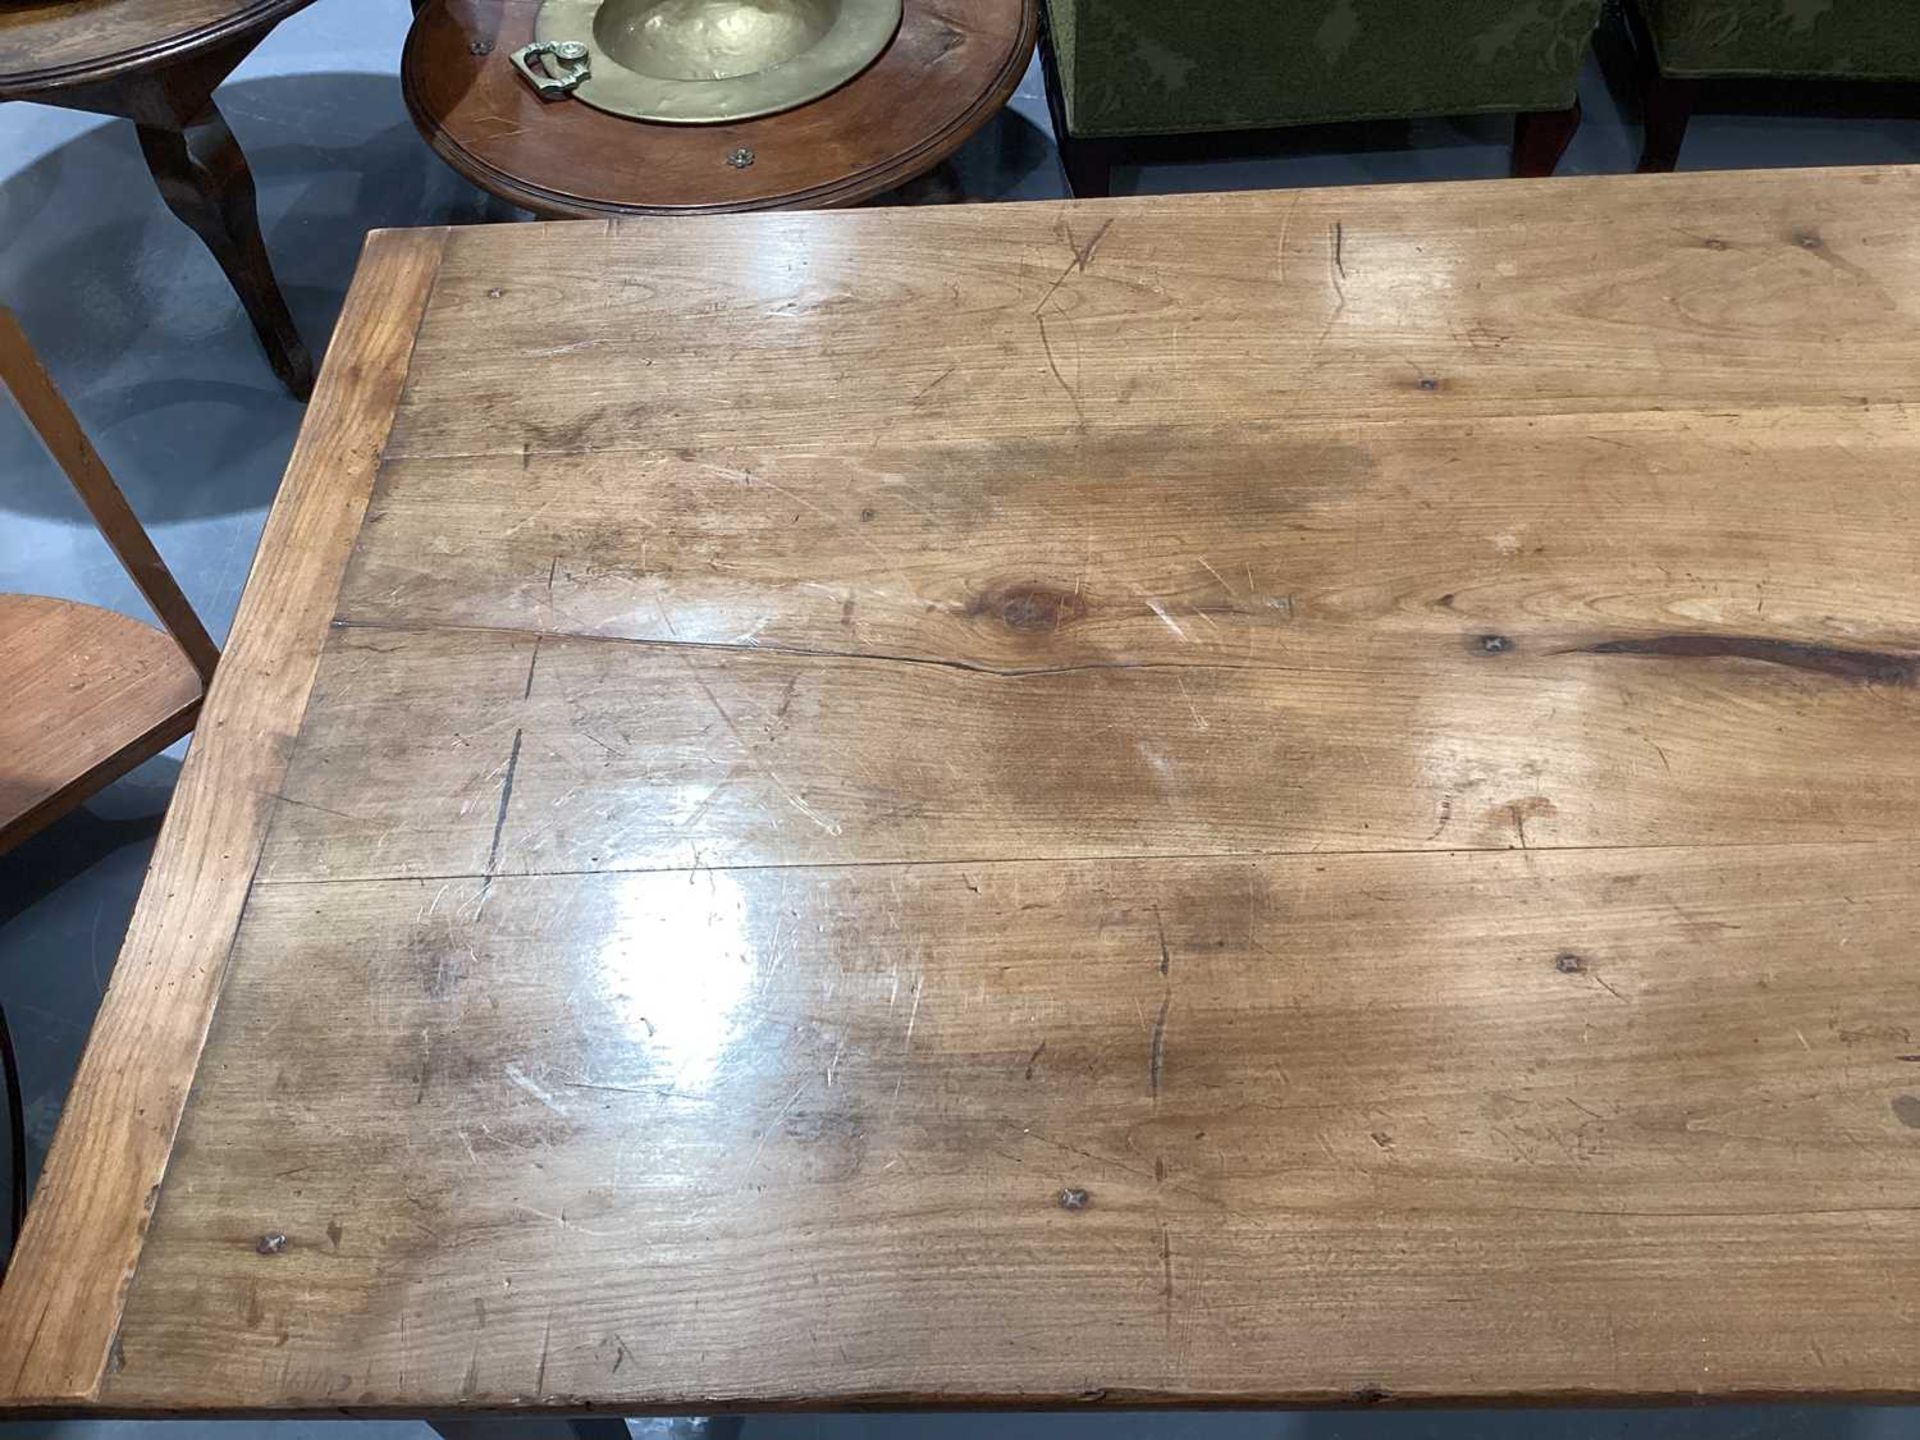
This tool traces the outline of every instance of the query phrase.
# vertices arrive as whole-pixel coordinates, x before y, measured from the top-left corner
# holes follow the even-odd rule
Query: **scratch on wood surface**
[[[1589,968],[1588,973],[1591,979],[1614,998],[1622,1003],[1629,1003],[1621,993],[1598,973],[1597,969]]]
[[[1286,257],[1288,240],[1293,219],[1305,192],[1295,191],[1292,202],[1283,217],[1276,255],[1276,270],[1275,283],[1284,287],[1285,281]]]
[[[540,1085],[514,1064],[507,1064],[503,1072],[509,1081],[533,1097],[554,1113],[565,1118],[569,1114],[553,1094]]]
[[[566,1077],[558,1082],[561,1088],[589,1090],[610,1093],[650,1096],[657,1096],[663,1092],[657,1087],[626,1085]],[[649,1040],[656,1034],[656,1028],[646,1016],[640,1016],[638,1021],[647,1028]]]
[[[714,802],[735,780],[744,761],[732,764],[718,782],[713,785],[682,821],[678,822],[676,829],[684,830],[695,824],[706,812]]]
[[[793,808],[830,835],[840,835],[840,824],[823,816],[792,790],[773,768],[743,736],[732,718],[692,661],[683,654],[681,658],[691,679],[702,692],[746,758]]]
[[[1163,1221],[1159,1227],[1159,1247],[1162,1277],[1161,1293],[1167,1321],[1171,1324],[1174,1305],[1174,1281],[1169,1227]]]
[[[1073,403],[1077,413],[1081,413],[1080,401],[1077,392],[1065,379],[1058,362],[1044,316],[1036,316],[1045,354],[1050,371],[1062,390]]]
[[[1156,1105],[1160,1096],[1163,1078],[1165,1038],[1172,996],[1170,989],[1163,999],[1152,1030],[1149,1068],[1150,1094]]]
[[[760,1134],[753,1152],[743,1174],[750,1176],[756,1167],[759,1159],[772,1133],[785,1118],[805,1092],[808,1082],[803,1082],[793,1093]],[[898,1086],[894,1096],[898,1096]]]
[[[924,983],[924,972],[916,978],[909,1018],[905,1034],[903,1053],[911,1054],[913,1034],[921,1001]]]
[[[535,1386],[535,1395],[545,1394],[547,1368],[550,1351],[552,1324],[552,1312],[550,1308],[547,1313],[541,1352]]]
[[[1114,223],[1114,218],[1109,217],[1098,229],[1088,242],[1082,247],[1076,247],[1077,269],[1084,273],[1091,263],[1098,247],[1109,231]]]
[[[572,1231],[597,1239],[609,1239],[620,1238],[620,1232],[596,1230],[582,1226],[566,1217],[564,1210],[557,1214],[518,1202],[510,1202],[511,1208],[549,1222],[564,1230]]]
[[[557,495],[550,498],[531,511],[522,516],[519,520],[500,533],[499,539],[508,539],[541,517],[564,497]]]
[[[724,467],[703,463],[699,467],[740,478],[744,484],[762,486],[812,512],[868,550],[908,593],[917,599],[919,594],[911,580],[898,566],[895,556],[865,535],[859,527],[859,523],[834,514],[808,498],[763,476],[756,476],[749,472],[728,470]]]
[[[913,397],[911,403],[917,405],[929,394],[953,375],[958,367],[949,366],[933,380],[919,390]]]
[[[1043,310],[1069,275],[1075,271],[1078,257],[1076,251],[1076,258],[1068,263],[1054,279],[1036,304],[1032,312],[1036,319],[1041,317]]]
[[[295,807],[308,809],[359,823],[368,823],[361,817],[313,802],[294,798],[277,791],[264,791],[267,797]]]
[[[1210,729],[1210,725],[1201,715],[1194,703],[1185,685],[1184,678],[1176,673],[1175,678],[1176,685],[1192,717],[1195,727],[1199,731],[1204,732]]]
[[[1182,627],[1176,622],[1161,601],[1157,597],[1147,596],[1146,602],[1151,610],[1174,635],[1183,641],[1188,641],[1189,637]]]
[[[523,700],[530,698],[539,659],[542,642],[545,638],[543,634],[535,634],[530,663],[523,692]]]
[[[416,1105],[422,1104],[430,1082],[432,1072],[431,1064],[432,1034],[431,1029],[424,1027],[420,1030],[421,1048],[421,1056],[415,1100]],[[446,963],[443,958],[441,962],[443,969]]]
[[[523,729],[516,726],[501,789],[493,833],[485,869],[486,876],[491,877],[495,872],[523,740]]]

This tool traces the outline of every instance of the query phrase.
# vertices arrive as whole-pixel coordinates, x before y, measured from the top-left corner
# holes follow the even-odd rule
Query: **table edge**
[[[268,32],[288,17],[311,4],[314,0],[256,0],[250,5],[203,28],[165,36],[94,57],[35,70],[24,70],[0,75],[0,100],[47,100],[60,93],[118,79],[131,72],[171,64],[248,35]]]
[[[444,229],[369,233],[312,401],[267,521],[224,655],[211,685],[128,931],[80,1064],[0,1297],[0,1410],[82,1404],[94,1398],[113,1363],[121,1314],[220,991],[227,959],[319,659],[350,549],[359,531],[447,237]]]

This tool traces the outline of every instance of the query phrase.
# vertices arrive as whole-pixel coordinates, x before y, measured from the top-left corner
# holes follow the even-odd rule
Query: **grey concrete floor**
[[[223,635],[303,412],[277,389],[214,263],[159,204],[127,125],[32,105],[0,106],[0,297],[12,305],[210,627]],[[373,226],[482,222],[486,199],[442,167],[418,140],[404,114],[394,72],[409,7],[401,0],[322,0],[284,24],[229,81],[218,97],[253,164],[267,238],[295,315],[317,355],[332,329],[363,233]],[[34,1169],[38,1168],[125,927],[178,766],[173,755],[147,765],[0,863],[0,996],[19,1033]],[[1702,1410],[1238,1415],[764,1418],[747,1423],[750,1440],[861,1440],[893,1436],[1054,1440],[1250,1440],[1254,1437],[1378,1440],[1441,1436],[1920,1438],[1920,1411],[1741,1406]],[[1304,148],[1283,157],[1119,171],[1115,190],[1141,193],[1497,176],[1505,172],[1508,129],[1501,120],[1385,127],[1380,148],[1345,154]],[[0,589],[56,594],[141,613],[139,600],[12,408],[0,405]],[[1920,161],[1920,122],[1702,116],[1687,142],[1686,169]],[[1064,194],[1036,67],[1006,114],[957,158],[963,188],[972,200],[1051,198]],[[425,1426],[391,1422],[67,1422],[0,1424],[0,1440],[183,1440],[428,1440]],[[1636,120],[1591,63],[1581,85],[1588,119],[1561,168],[1564,174],[1629,170],[1639,142]]]

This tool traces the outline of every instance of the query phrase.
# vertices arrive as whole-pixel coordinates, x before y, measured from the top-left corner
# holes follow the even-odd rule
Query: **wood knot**
[[[1027,582],[983,591],[968,604],[966,612],[969,616],[987,616],[998,620],[1009,629],[1022,634],[1045,633],[1082,618],[1086,612],[1085,602],[1079,594],[1036,582]]]

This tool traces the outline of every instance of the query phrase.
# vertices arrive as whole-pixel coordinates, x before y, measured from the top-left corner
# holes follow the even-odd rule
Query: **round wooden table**
[[[477,186],[546,218],[846,206],[873,197],[931,170],[1002,109],[1029,63],[1036,36],[1037,0],[906,0],[901,27],[886,51],[866,70],[835,92],[790,111],[731,124],[686,127],[616,117],[573,99],[544,101],[515,73],[508,56],[531,39],[539,0],[431,0],[414,21],[400,66],[404,95],[414,122],[437,155]]]
[[[312,387],[313,367],[271,269],[257,216],[254,184],[244,156],[212,99],[213,90],[274,26],[311,0],[32,0],[0,6],[0,100],[28,100],[133,120],[145,159],[167,206],[200,237],[232,283],[280,380],[297,396],[304,399]]]

